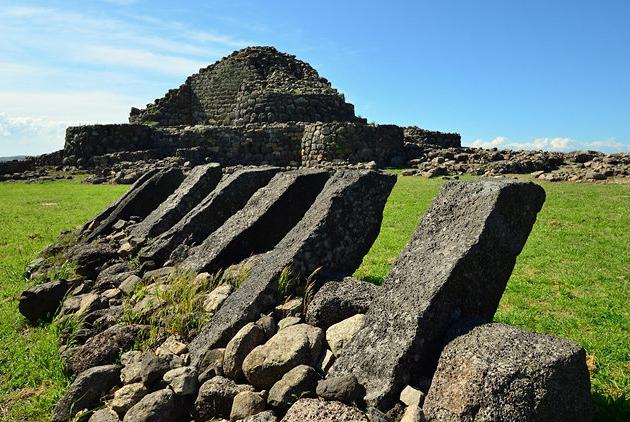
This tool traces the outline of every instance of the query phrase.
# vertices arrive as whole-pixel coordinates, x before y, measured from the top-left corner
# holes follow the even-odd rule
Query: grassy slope
[[[593,386],[600,420],[611,420],[628,411],[629,331],[630,318],[624,306],[629,300],[628,273],[630,250],[630,223],[630,186],[610,185],[544,184],[548,198],[508,285],[496,319],[539,331],[559,335],[583,344],[594,361]],[[19,276],[25,264],[44,246],[53,241],[59,231],[73,227],[87,220],[124,191],[126,187],[80,185],[74,181],[30,185],[0,183],[0,351],[0,391],[0,419],[44,420],[68,381],[63,375],[57,353],[54,328],[49,327],[27,329],[23,319],[18,315],[15,299],[26,285]],[[401,176],[386,207],[381,235],[355,275],[379,283],[407,241],[443,181]]]
[[[0,183],[0,420],[47,420],[52,407],[69,381],[64,375],[58,355],[55,328],[51,325],[28,329],[24,319],[18,313],[16,299],[27,284],[21,275],[25,266],[41,249],[55,240],[60,231],[72,228],[86,221],[126,191],[127,186],[105,186],[83,185],[75,181],[64,181],[38,184],[12,183]]]

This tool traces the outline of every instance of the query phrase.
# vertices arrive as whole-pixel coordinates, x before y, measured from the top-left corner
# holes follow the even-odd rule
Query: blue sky
[[[371,121],[460,132],[465,145],[492,146],[530,149],[630,151],[630,0],[577,1],[497,1],[491,0],[391,1],[179,1],[105,0],[21,1],[0,0],[0,156],[49,152],[62,147],[65,127],[72,124],[125,122],[131,106],[142,106],[184,82],[186,76],[239,48],[251,45],[272,45],[310,63],[354,104],[357,113]]]

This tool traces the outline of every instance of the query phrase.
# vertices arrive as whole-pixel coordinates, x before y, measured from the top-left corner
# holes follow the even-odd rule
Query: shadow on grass
[[[595,416],[594,420],[599,422],[618,421],[630,421],[630,402],[629,398],[622,395],[615,397],[605,396],[598,392],[594,392],[593,397]]]

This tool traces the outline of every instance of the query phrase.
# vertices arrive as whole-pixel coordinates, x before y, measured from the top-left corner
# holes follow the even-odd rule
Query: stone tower
[[[250,123],[338,121],[344,122],[356,121],[353,105],[345,102],[344,96],[337,91],[308,64],[295,58],[295,56],[282,53],[271,47],[251,47],[237,51],[191,76],[177,89],[169,90],[167,94],[142,110],[132,108],[129,123],[141,123],[162,126],[192,125],[241,126]]]

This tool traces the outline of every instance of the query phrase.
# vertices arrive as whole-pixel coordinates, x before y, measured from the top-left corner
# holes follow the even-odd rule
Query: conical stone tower
[[[192,125],[241,126],[249,123],[304,122],[356,121],[353,105],[345,102],[344,96],[337,91],[308,64],[295,58],[295,56],[282,53],[271,47],[251,47],[237,51],[191,76],[177,89],[171,90],[163,97],[141,110],[135,108],[131,109],[130,123],[142,123],[163,126]]]

